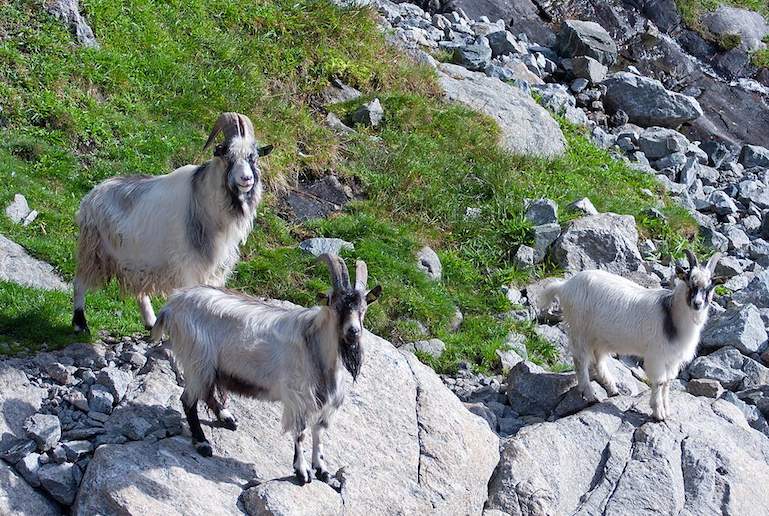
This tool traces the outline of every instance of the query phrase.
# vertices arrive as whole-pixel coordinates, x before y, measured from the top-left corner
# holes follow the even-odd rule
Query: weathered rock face
[[[762,15],[757,12],[724,5],[720,5],[714,12],[706,13],[702,18],[702,22],[709,31],[717,36],[740,35],[739,47],[745,50],[754,51],[764,46],[762,40],[769,32],[769,25]]]
[[[339,468],[340,493],[324,486],[301,489],[291,485],[292,440],[280,432],[280,405],[233,398],[228,404],[241,423],[235,433],[219,428],[205,428],[215,452],[213,458],[201,458],[183,436],[98,447],[86,473],[74,506],[73,514],[124,513],[242,514],[237,499],[255,478],[263,483],[242,495],[245,508],[258,514],[289,514],[280,507],[340,508],[347,514],[434,513],[480,513],[486,498],[486,484],[498,460],[496,437],[481,418],[471,415],[430,369],[373,335],[364,342],[366,356],[362,373],[336,417],[325,441],[325,457],[333,471]],[[107,435],[136,417],[139,407],[157,407],[155,417],[167,408],[178,409],[179,388],[171,374],[159,368],[141,389],[130,388],[121,417],[119,407],[105,426]],[[297,496],[315,497],[320,489],[324,504],[315,506],[309,498],[297,500]],[[147,408],[143,417],[152,422],[153,412]]]
[[[1,235],[0,236],[0,280],[13,282],[21,285],[48,290],[65,290],[69,287],[56,273],[51,265],[31,257],[21,246]]]
[[[504,446],[500,464],[490,485],[489,507],[511,515],[571,514],[638,514],[641,507],[644,514],[750,514],[769,506],[769,492],[764,488],[769,479],[769,441],[761,434],[749,428],[744,415],[727,401],[693,397],[686,393],[673,392],[671,400],[672,418],[665,424],[650,422],[647,394],[635,398],[619,397],[557,421],[530,426],[523,429]]]
[[[618,50],[616,44],[608,33],[602,26],[595,22],[574,20],[565,20],[562,25],[557,37],[557,47],[559,54],[566,57],[589,56],[606,65],[611,65],[616,62]]]
[[[701,116],[703,112],[697,100],[691,97],[666,90],[659,81],[627,72],[618,72],[610,76],[603,83],[607,88],[607,92],[604,98],[604,103],[608,112],[613,113],[619,110],[623,111],[628,115],[630,122],[646,127],[651,126],[676,127],[685,122],[689,122]]]
[[[502,132],[502,146],[511,152],[516,154],[552,157],[562,155],[565,151],[565,139],[558,125],[546,110],[540,106],[528,95],[518,88],[512,87],[495,78],[489,78],[482,74],[469,71],[456,65],[440,64],[438,68],[440,81],[447,98],[467,105],[472,108],[488,115],[497,121]]]
[[[558,264],[568,271],[579,271],[589,269],[601,269],[620,274],[640,270],[643,261],[638,248],[638,235],[634,218],[628,215],[617,215],[610,212],[578,219],[570,223],[553,245],[553,254]]]

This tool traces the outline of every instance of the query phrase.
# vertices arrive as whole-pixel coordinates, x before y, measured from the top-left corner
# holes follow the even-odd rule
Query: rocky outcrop
[[[745,416],[733,405],[725,401],[694,397],[686,393],[673,392],[671,402],[672,419],[663,425],[649,420],[648,395],[615,398],[569,417],[524,428],[503,446],[502,458],[490,486],[489,507],[513,515],[570,514],[749,514],[769,505],[769,492],[763,487],[769,480],[769,440],[748,426]]]
[[[753,51],[766,47],[762,40],[769,32],[769,25],[762,15],[757,12],[721,4],[715,11],[707,13],[702,16],[702,22],[708,31],[718,37],[722,38],[735,35],[739,37],[738,46],[744,50]]]
[[[513,154],[553,157],[563,154],[565,150],[565,139],[558,125],[546,110],[540,106],[528,95],[519,89],[508,85],[497,79],[450,64],[440,64],[438,68],[440,83],[448,100],[460,102],[491,117],[498,122],[502,135],[501,145]]]
[[[57,274],[52,266],[31,256],[19,245],[0,234],[0,280],[13,282],[24,286],[50,290],[68,290],[68,286]]]

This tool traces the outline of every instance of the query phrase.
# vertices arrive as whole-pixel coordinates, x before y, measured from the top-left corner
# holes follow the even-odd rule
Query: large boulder
[[[573,514],[754,514],[769,505],[769,491],[765,487],[769,479],[769,441],[764,435],[751,429],[743,413],[728,401],[696,398],[686,393],[671,392],[671,415],[667,423],[654,423],[649,416],[648,395],[615,398],[563,419],[525,427],[506,443],[502,451],[502,458],[489,488],[489,507],[512,515]]]
[[[502,133],[502,147],[515,154],[554,157],[562,155],[565,151],[565,139],[558,125],[546,110],[540,106],[528,95],[518,88],[512,87],[495,78],[491,78],[477,72],[471,72],[459,66],[443,63],[438,66],[440,83],[448,100],[459,102],[485,114],[496,120]]]
[[[702,15],[702,22],[709,32],[718,37],[724,37],[737,34],[740,38],[739,47],[744,50],[753,51],[766,47],[762,41],[769,32],[769,25],[762,15],[757,12],[724,5],[720,5],[715,11]]]
[[[726,346],[732,346],[746,354],[761,352],[766,348],[767,333],[759,311],[754,305],[750,304],[741,307],[734,307],[708,321],[702,333],[701,340],[703,347],[710,348],[720,348]]]
[[[627,215],[620,215],[612,213],[603,213],[578,219],[570,223],[553,245],[553,255],[559,266],[568,271],[573,272],[590,269],[601,269],[618,274],[624,274],[641,270],[643,261],[638,248],[638,234],[634,217]]]
[[[673,128],[696,119],[703,114],[702,108],[696,99],[682,94],[669,91],[657,80],[627,72],[619,72],[609,76],[603,83],[608,88],[603,102],[609,114],[622,110],[627,114],[630,122],[646,127],[653,126],[669,127]]]
[[[498,440],[482,419],[470,413],[431,370],[410,355],[402,353],[385,341],[369,334],[364,341],[365,357],[362,371],[337,415],[325,440],[325,457],[341,486],[339,493],[324,485],[301,490],[292,484],[292,441],[280,431],[281,408],[278,404],[231,398],[229,407],[241,423],[235,433],[219,427],[204,427],[214,449],[214,457],[204,459],[195,452],[187,437],[175,436],[154,442],[144,441],[99,446],[90,462],[73,509],[73,514],[243,514],[238,501],[255,514],[297,514],[305,507],[318,514],[336,511],[341,505],[345,514],[437,513],[480,514],[487,495],[486,486],[498,459]],[[164,366],[151,371],[141,385],[133,388],[105,424],[107,434],[113,433],[139,414],[150,422],[168,409],[180,410],[178,398],[180,389],[171,370]]]
[[[559,54],[566,57],[589,56],[608,66],[616,63],[618,51],[616,44],[609,34],[601,25],[590,21],[567,20],[562,23],[561,28],[557,36],[557,49]]]

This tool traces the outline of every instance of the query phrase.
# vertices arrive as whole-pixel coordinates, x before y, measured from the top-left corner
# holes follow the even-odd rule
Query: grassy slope
[[[309,305],[328,285],[326,271],[296,249],[296,243],[309,235],[337,236],[355,242],[356,250],[345,256],[368,261],[371,279],[384,285],[384,298],[369,311],[368,328],[395,341],[420,338],[418,320],[448,344],[448,352],[433,366],[446,371],[465,358],[483,368],[496,366],[495,353],[514,324],[497,316],[509,308],[499,286],[554,272],[549,264],[532,271],[515,270],[510,261],[518,245],[530,242],[530,230],[521,217],[524,197],[553,197],[563,208],[577,197],[589,196],[599,209],[639,215],[648,206],[663,207],[671,224],[638,218],[641,232],[664,240],[666,252],[678,253],[693,229],[692,221],[662,198],[647,199],[639,190],[658,188],[649,177],[631,170],[591,145],[578,130],[564,125],[569,145],[567,156],[551,162],[510,156],[496,146],[498,130],[489,119],[439,100],[432,72],[406,62],[387,48],[367,11],[342,12],[322,2],[298,1],[257,2],[247,7],[235,2],[190,0],[85,2],[88,17],[103,46],[99,51],[72,47],[69,35],[54,21],[39,14],[35,3],[16,1],[0,5],[0,78],[0,117],[8,127],[0,133],[0,207],[21,191],[42,215],[31,227],[21,228],[0,217],[0,229],[71,278],[75,227],[72,220],[80,197],[95,183],[116,173],[163,173],[181,164],[206,159],[199,150],[209,125],[221,110],[237,110],[250,114],[263,140],[277,145],[269,160],[268,185],[278,190],[299,173],[319,176],[331,170],[363,184],[368,196],[332,219],[294,226],[275,216],[267,200],[230,286]],[[14,351],[47,343],[60,346],[75,339],[68,331],[69,297],[0,283],[0,339]],[[380,98],[387,114],[376,144],[364,134],[342,143],[322,125],[322,115],[312,109],[313,99],[334,75]],[[120,333],[141,329],[134,302],[120,300],[114,287],[88,297],[92,327]],[[433,284],[415,269],[413,252],[427,242],[438,251],[444,266],[444,281]],[[532,338],[529,345],[537,360],[554,363],[553,349]],[[448,331],[455,305],[466,314],[460,332]],[[481,218],[464,220],[466,207],[481,207]],[[342,116],[361,101],[333,107]],[[563,222],[574,216],[561,209]],[[531,327],[514,328],[532,336]]]

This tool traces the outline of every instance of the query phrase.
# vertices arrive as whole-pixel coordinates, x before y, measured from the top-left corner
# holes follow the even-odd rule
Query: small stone
[[[56,382],[61,385],[67,385],[73,382],[73,377],[69,370],[66,367],[59,363],[52,363],[46,367],[46,371],[49,376]]]
[[[570,86],[570,90],[575,93],[579,93],[586,89],[589,84],[588,80],[584,78],[577,78],[572,82]]]
[[[552,200],[542,198],[544,199],[531,200],[527,200],[525,204],[525,218],[534,226],[553,223],[557,222],[558,218],[557,214],[558,210],[556,203]]]
[[[752,145],[743,145],[738,162],[743,165],[746,169],[756,167],[769,167],[769,149],[760,146]]]
[[[586,56],[580,56],[572,59],[572,72],[576,78],[580,78],[587,79],[590,83],[597,84],[604,80],[608,71],[607,67],[592,57]]]
[[[108,388],[100,384],[96,384],[91,387],[89,398],[89,412],[100,412],[106,414],[110,414],[115,401],[113,395],[109,392]]]
[[[472,71],[484,71],[491,61],[492,55],[492,50],[489,46],[480,44],[472,44],[454,49],[453,62]]]
[[[568,208],[582,213],[585,215],[597,215],[599,212],[592,203],[589,198],[585,197],[575,201],[568,205]]]
[[[66,459],[70,462],[77,462],[82,457],[88,454],[93,450],[93,446],[91,442],[86,440],[82,440],[78,441],[68,441],[61,444],[66,453]]]
[[[37,449],[37,445],[33,439],[18,439],[6,449],[0,453],[0,458],[9,463],[14,464]]]
[[[720,383],[716,380],[703,378],[701,379],[693,379],[688,382],[687,387],[687,391],[694,396],[701,396],[715,399],[720,397],[724,390]]]
[[[122,400],[126,393],[132,379],[132,375],[128,372],[112,367],[108,367],[100,371],[97,376],[97,383],[108,388],[116,403]]]
[[[533,266],[535,261],[535,251],[532,247],[524,245],[520,245],[513,258],[513,262],[514,266],[520,269],[524,269]]]
[[[84,394],[77,390],[71,390],[65,397],[65,401],[69,402],[72,406],[86,413],[89,409],[88,402]]]
[[[54,447],[61,437],[61,425],[58,417],[54,415],[42,414],[35,414],[26,420],[24,424],[24,429],[28,437],[35,441],[40,451],[46,451]]]
[[[97,411],[89,411],[87,414],[88,417],[93,420],[97,422],[103,423],[107,421],[108,420],[110,416],[106,413],[101,412]]]
[[[433,249],[428,246],[424,246],[417,254],[417,267],[424,272],[431,279],[438,282],[441,278],[442,272],[442,266],[439,258]]]
[[[48,453],[54,463],[59,464],[66,462],[67,458],[66,450],[64,448],[60,443],[53,450]]]
[[[384,118],[384,111],[378,98],[374,98],[371,102],[364,104],[354,112],[351,114],[351,119],[354,124],[360,124],[374,128],[378,127]]]
[[[22,223],[31,211],[26,199],[21,193],[16,193],[13,200],[6,208],[5,211],[6,216],[13,222],[17,224]]]
[[[557,240],[561,233],[561,226],[557,223],[550,223],[546,224],[538,225],[534,227],[534,259],[535,263],[539,263],[543,261],[551,245]]]
[[[354,250],[354,244],[338,238],[311,238],[303,241],[299,244],[299,248],[303,251],[317,257],[323,254],[339,255],[342,250]]]

